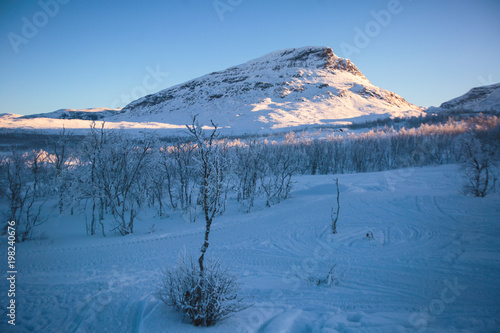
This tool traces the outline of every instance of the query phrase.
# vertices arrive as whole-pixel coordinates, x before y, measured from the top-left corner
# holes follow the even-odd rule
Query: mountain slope
[[[462,111],[469,112],[483,112],[500,111],[500,83],[496,84],[472,88],[469,92],[459,97],[453,99],[444,103],[439,107],[440,111],[454,111],[458,112]]]
[[[398,95],[375,86],[363,75],[351,61],[336,56],[329,47],[305,47],[278,51],[225,70],[211,73],[201,77],[141,98],[128,104],[120,113],[108,119],[111,120],[147,122],[151,121],[180,125],[190,123],[192,115],[199,114],[199,122],[207,124],[210,120],[236,133],[263,131],[306,125],[343,124],[393,116],[414,116],[422,114],[422,109],[408,102]]]

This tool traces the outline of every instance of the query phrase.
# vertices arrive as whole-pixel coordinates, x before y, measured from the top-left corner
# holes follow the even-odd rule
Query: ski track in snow
[[[229,211],[215,220],[210,236],[209,255],[220,258],[239,277],[242,293],[253,306],[203,331],[211,332],[492,332],[500,330],[500,253],[499,197],[496,193],[481,199],[459,195],[460,181],[455,165],[365,174],[339,175],[341,202],[338,234],[331,236],[329,230],[330,207],[336,196],[332,176],[297,176],[296,190],[290,199],[269,208],[258,207],[250,214]],[[0,332],[198,332],[199,328],[182,321],[182,315],[168,308],[153,295],[164,266],[173,266],[183,248],[195,257],[202,241],[204,227],[201,219],[185,228],[170,228],[170,224],[186,223],[174,219],[156,220],[167,231],[150,234],[142,232],[127,237],[89,238],[61,245],[38,245],[32,242],[17,245],[17,325],[15,331],[2,320]],[[323,279],[332,264],[336,264],[338,284],[330,287],[318,286],[297,277],[312,276]],[[440,301],[446,282],[466,287],[450,304]],[[6,257],[6,245],[2,242],[2,258]],[[368,232],[373,232],[373,241],[365,237]],[[8,290],[4,278],[1,290]]]

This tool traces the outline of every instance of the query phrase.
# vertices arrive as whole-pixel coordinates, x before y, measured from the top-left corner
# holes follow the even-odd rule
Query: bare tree
[[[94,235],[96,231],[97,221],[100,225],[103,236],[105,236],[104,223],[103,225],[104,212],[106,205],[106,200],[102,184],[100,180],[98,171],[101,166],[102,156],[104,153],[104,146],[106,139],[105,123],[103,121],[99,130],[96,126],[96,122],[92,122],[89,133],[82,143],[82,155],[80,159],[80,165],[77,171],[81,175],[77,175],[79,181],[73,185],[80,185],[75,187],[76,197],[85,200],[86,204],[89,200],[91,203],[91,220],[89,225],[87,222],[87,234]]]
[[[144,166],[151,150],[154,137],[147,137],[142,140],[134,140],[126,136],[122,131],[116,132],[104,129],[104,124],[98,130],[93,123],[90,133],[84,141],[82,158],[78,169],[80,173],[79,180],[79,188],[80,198],[86,202],[91,201],[91,220],[87,228],[90,235],[95,235],[97,222],[100,223],[104,236],[104,226],[103,221],[105,212],[111,212],[115,222],[114,230],[118,230],[122,235],[133,233],[134,221],[148,195],[147,176],[143,174]]]
[[[465,194],[471,194],[477,197],[483,197],[493,190],[495,186],[496,178],[493,171],[493,166],[495,162],[495,154],[496,150],[491,148],[489,145],[482,145],[480,141],[471,134],[465,134],[458,139],[459,148],[462,164],[460,168],[465,180],[463,188]]]
[[[170,151],[170,147],[164,146],[160,151],[163,158],[161,164],[163,168],[163,173],[165,174],[166,182],[166,186],[171,208],[175,210],[178,206],[177,199],[174,194],[174,187],[177,181],[177,165]]]
[[[332,233],[335,234],[337,233],[337,222],[339,217],[340,205],[340,195],[338,182],[338,178],[335,178],[336,192],[336,209],[332,204],[331,211],[331,217],[332,223],[331,227],[332,229]]]
[[[9,205],[9,211],[5,214],[7,219],[15,221],[19,224],[21,221],[27,198],[29,193],[29,189],[27,189],[28,184],[25,160],[19,151],[13,150],[12,155],[8,158],[3,156],[1,163],[2,169],[2,173],[6,176],[3,182],[3,190],[8,201]],[[4,234],[6,232],[7,224],[5,224],[3,232]]]
[[[66,132],[65,128],[63,127],[56,139],[52,140],[52,148],[51,155],[49,155],[50,161],[53,166],[55,170],[55,175],[56,189],[58,196],[58,201],[59,213],[62,214],[64,206],[64,195],[66,194],[68,187],[67,171],[68,165],[68,160],[70,159],[70,155],[68,151],[68,146],[71,134],[70,132]]]
[[[124,137],[124,133],[111,133],[106,146],[105,154],[101,155],[98,171],[99,178],[102,183],[103,189],[117,223],[116,229],[123,235],[133,233],[134,220],[138,213],[143,200],[142,196],[143,192],[139,179],[145,160],[149,153],[151,148],[151,138],[146,138],[141,144]]]
[[[170,149],[172,155],[175,161],[177,174],[178,188],[178,196],[180,203],[180,208],[185,211],[192,208],[190,207],[197,202],[193,198],[196,178],[200,177],[196,173],[195,160],[194,158],[196,146],[190,143],[182,143],[178,142],[174,147]],[[172,172],[167,172],[172,183],[173,176]],[[167,163],[164,167],[168,167]]]
[[[264,146],[265,152],[264,151],[265,156],[262,162],[263,171],[260,175],[260,184],[266,196],[266,206],[270,207],[273,203],[279,203],[283,200],[287,199],[293,187],[292,178],[299,168],[300,153],[292,150],[290,146],[267,145]]]
[[[31,239],[34,228],[47,220],[42,216],[42,210],[47,200],[45,197],[44,188],[47,160],[45,151],[32,151],[24,154],[12,148],[12,153],[10,157],[2,159],[1,164],[6,176],[4,184],[5,188],[5,192],[9,205],[9,209],[6,216],[9,221],[15,221],[17,225],[17,230],[16,237],[21,241]]]
[[[215,141],[218,137],[217,125],[211,122],[213,129],[210,135],[206,136],[201,126],[197,121],[195,116],[191,125],[186,125],[188,130],[197,146],[199,161],[198,169],[201,177],[200,192],[202,196],[202,207],[206,224],[204,242],[201,248],[201,254],[198,260],[200,271],[200,277],[203,277],[204,269],[204,258],[209,245],[209,237],[212,221],[216,214],[220,212],[222,208],[221,201],[221,197],[223,186],[223,178],[221,177],[223,164],[220,150]]]
[[[171,170],[163,163],[167,160],[164,148],[158,148],[156,141],[152,150],[152,152],[146,162],[144,168],[145,169],[142,181],[146,184],[143,186],[147,189],[148,195],[147,195],[149,204],[154,207],[158,205],[157,211],[159,216],[163,217],[165,213],[164,200],[165,202],[165,189],[167,186],[170,194],[170,179],[169,177]]]
[[[206,223],[205,228],[204,241],[200,250],[201,254],[198,260],[198,269],[195,262],[191,260],[187,264],[184,260],[176,270],[166,270],[158,292],[159,298],[167,304],[175,307],[189,317],[194,325],[211,326],[221,319],[246,308],[238,297],[238,285],[234,276],[230,275],[227,270],[223,270],[218,262],[208,262],[205,268],[205,254],[209,245],[209,237],[213,218],[224,209],[223,198],[225,174],[227,163],[220,147],[216,142],[218,136],[217,127],[212,121],[213,131],[207,136],[194,116],[192,124],[186,126],[196,146],[197,168],[199,175],[201,203]]]
[[[235,148],[234,161],[235,166],[234,171],[238,181],[237,184],[237,199],[241,204],[242,211],[249,213],[254,204],[254,200],[258,193],[259,187],[258,181],[262,172],[263,149],[257,144],[255,140],[248,142],[248,147],[239,147]]]

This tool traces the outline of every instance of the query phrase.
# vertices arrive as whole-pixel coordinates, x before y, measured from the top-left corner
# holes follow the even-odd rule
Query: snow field
[[[210,236],[209,257],[221,257],[221,262],[240,278],[241,293],[253,306],[209,328],[197,328],[182,320],[182,315],[168,308],[153,295],[164,266],[174,266],[181,252],[197,257],[202,242],[204,227],[201,217],[196,223],[186,223],[178,212],[163,220],[146,213],[136,224],[136,233],[128,236],[86,237],[83,216],[55,216],[40,230],[46,230],[49,239],[17,244],[17,324],[14,331],[1,319],[1,332],[213,332],[494,332],[500,330],[500,204],[498,193],[482,198],[467,197],[460,194],[461,179],[454,165],[339,176],[341,203],[337,235],[329,235],[330,209],[336,195],[333,176],[297,176],[292,198],[270,208],[260,204],[249,214],[238,212],[236,202],[230,200],[226,214],[215,217]],[[334,264],[333,286],[317,286],[308,278],[324,278]],[[6,258],[6,241],[2,238],[1,257]],[[154,222],[157,231],[151,234],[147,232]],[[2,279],[1,289],[6,291],[6,280]],[[2,293],[2,305],[7,297]],[[373,240],[366,237],[371,231]]]

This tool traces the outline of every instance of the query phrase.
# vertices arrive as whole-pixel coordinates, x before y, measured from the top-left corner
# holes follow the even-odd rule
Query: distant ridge
[[[441,104],[438,111],[471,112],[500,112],[500,83],[483,86],[473,88],[463,95]]]

